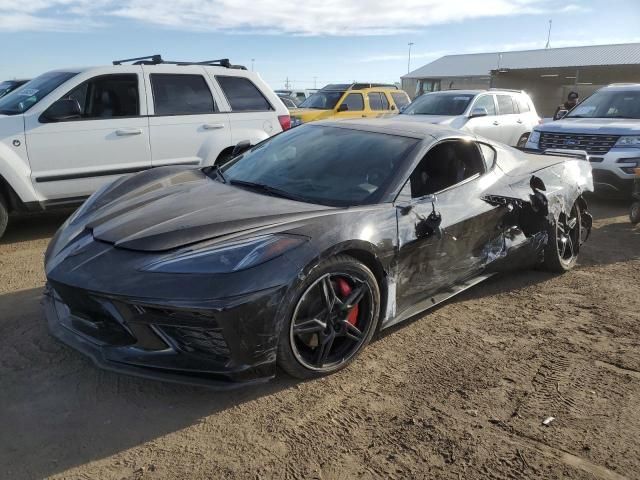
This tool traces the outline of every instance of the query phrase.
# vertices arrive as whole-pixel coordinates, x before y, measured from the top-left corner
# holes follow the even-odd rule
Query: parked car
[[[298,106],[318,90],[312,89],[297,90],[287,89],[279,89],[274,91],[280,96],[285,96],[291,98]]]
[[[0,82],[0,98],[15,90],[26,83],[30,80],[24,79],[20,80],[9,80]]]
[[[326,121],[304,125],[262,142],[218,170],[211,168],[166,167],[124,177],[96,193],[60,228],[47,249],[45,309],[51,333],[104,367],[136,375],[196,383],[250,382],[272,378],[277,364],[296,378],[311,378],[341,370],[359,354],[379,328],[384,329],[411,317],[500,272],[537,265],[554,272],[566,272],[575,265],[583,240],[588,236],[592,221],[581,194],[592,189],[591,166],[582,160],[529,154],[447,128],[388,119],[361,119],[350,121]]]
[[[326,86],[302,103],[297,110],[291,112],[292,127],[312,121],[333,118],[351,118],[374,117],[392,113],[398,113],[401,107],[409,102],[409,96],[403,91],[398,89],[395,85],[363,83],[356,83],[352,84],[331,84]]]
[[[445,125],[479,135],[485,138],[513,146],[524,147],[531,132],[541,121],[530,98],[525,92],[512,90],[492,89],[488,90],[456,90],[428,93],[419,97],[401,112],[403,121],[409,118],[415,121]]]
[[[278,96],[285,106],[286,107],[290,110],[296,108],[297,108],[297,104],[295,102],[293,98],[283,95],[278,94]]]
[[[79,204],[89,195],[121,174],[166,165],[210,165],[228,160],[235,145],[243,141],[255,144],[290,127],[289,112],[268,85],[257,74],[232,65],[226,60],[203,64],[169,63],[156,56],[115,62],[112,66],[51,71],[32,80],[12,94],[0,100],[0,235],[5,231],[9,212],[18,210],[35,211]]]
[[[614,84],[600,89],[569,112],[563,112],[565,116],[560,120],[543,124],[535,128],[526,146],[530,149],[539,150],[586,152],[592,166],[596,192],[613,197],[630,197],[633,188],[635,168],[640,167],[640,84]]]

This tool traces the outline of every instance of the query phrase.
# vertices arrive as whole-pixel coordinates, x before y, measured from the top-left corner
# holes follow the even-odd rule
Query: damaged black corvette
[[[51,333],[62,341],[91,357],[98,366],[131,374],[183,382],[221,386],[270,379],[278,366],[298,378],[311,378],[343,369],[362,351],[377,330],[386,328],[421,312],[499,272],[537,266],[560,273],[572,268],[592,225],[582,194],[593,189],[590,165],[581,159],[529,154],[439,126],[404,123],[394,118],[339,122],[319,122],[292,129],[245,151],[223,167],[197,169],[178,167],[157,168],[120,179],[97,192],[62,226],[47,248],[45,310]]]

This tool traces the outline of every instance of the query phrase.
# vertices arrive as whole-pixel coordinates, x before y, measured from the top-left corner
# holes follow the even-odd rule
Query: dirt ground
[[[64,218],[60,215],[16,219],[0,245],[0,478],[141,479],[268,478],[341,479],[364,478],[566,478],[605,479],[640,478],[640,227],[632,228],[627,219],[628,204],[591,202],[596,222],[591,240],[584,246],[579,266],[569,274],[556,276],[532,270],[492,279],[415,320],[394,329],[372,344],[350,368],[329,378],[299,384],[282,374],[270,384],[224,393],[133,378],[98,370],[87,359],[48,336],[39,302],[44,282],[42,260],[47,241]],[[556,417],[547,427],[541,423],[548,416]]]

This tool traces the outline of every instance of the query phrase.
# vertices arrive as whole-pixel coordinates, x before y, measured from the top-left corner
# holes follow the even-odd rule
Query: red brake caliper
[[[340,296],[345,299],[351,294],[352,288],[345,279],[341,278],[337,278],[336,282]],[[347,320],[350,324],[355,326],[358,318],[359,306],[356,304],[348,314]]]

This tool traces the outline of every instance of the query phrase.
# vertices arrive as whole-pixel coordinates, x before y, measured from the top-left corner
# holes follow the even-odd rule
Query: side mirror
[[[42,117],[45,121],[52,122],[66,121],[81,118],[81,108],[78,101],[75,99],[60,99],[55,102],[43,113]]]
[[[239,142],[238,142],[233,149],[232,153],[232,157],[239,155],[244,152],[250,148],[251,148],[251,144],[249,140],[244,140]]]
[[[565,109],[560,109],[554,116],[554,120],[559,120],[563,118],[567,115],[569,111]]]
[[[469,118],[474,118],[488,116],[488,112],[486,108],[482,107],[475,107],[477,108],[473,108],[469,115]]]
[[[394,109],[395,111],[396,109],[395,105],[391,105],[390,108],[393,112]]]
[[[338,112],[342,112],[350,110],[347,104],[344,103],[340,105],[338,109]]]

